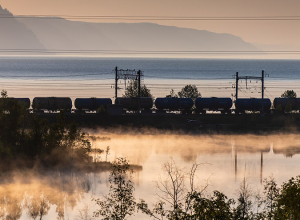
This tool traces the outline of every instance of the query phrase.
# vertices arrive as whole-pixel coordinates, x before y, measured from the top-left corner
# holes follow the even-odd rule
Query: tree
[[[9,157],[13,156],[23,151],[22,146],[19,144],[24,140],[25,130],[25,126],[28,112],[26,112],[26,108],[21,103],[14,99],[8,98],[7,90],[2,90],[1,94],[0,107],[0,125],[1,123],[0,130],[0,158],[5,159],[9,159]]]
[[[278,197],[277,202],[277,208],[275,214],[276,219],[285,219],[296,220],[300,219],[300,176],[295,177],[297,178],[292,178],[287,182],[282,185],[281,191]]]
[[[143,200],[137,204],[139,210],[140,210],[145,214],[153,218],[158,219],[164,219],[164,217],[171,220],[188,219],[194,219],[196,210],[195,208],[196,198],[201,198],[203,194],[207,187],[207,184],[199,191],[196,190],[194,183],[195,174],[200,164],[193,164],[192,168],[188,173],[186,172],[175,164],[174,160],[169,161],[164,164],[162,168],[166,175],[164,179],[160,177],[156,184],[158,191],[157,195],[160,199],[154,206],[153,210],[149,210],[147,203]],[[185,181],[189,181],[189,186],[186,186]],[[171,209],[165,209],[165,205],[169,206]]]
[[[176,98],[179,96],[175,93],[174,89],[171,89],[170,92],[170,94],[165,96],[168,98]]]
[[[199,90],[197,89],[196,85],[193,85],[189,84],[182,88],[180,92],[178,92],[178,97],[183,98],[192,98],[193,100],[199,97],[201,97],[201,93],[197,91]]]
[[[292,90],[286,90],[281,96],[281,97],[288,98],[296,98],[297,96],[296,92],[295,92]]]
[[[278,188],[274,178],[272,175],[270,178],[270,180],[265,179],[264,182],[264,188],[265,202],[267,214],[268,219],[273,219],[274,215],[277,205],[277,201],[279,194],[279,188]]]
[[[123,97],[132,97],[137,98],[138,96],[138,81],[136,80],[131,80],[125,90],[125,95],[124,93]],[[146,85],[141,85],[141,96],[139,97],[152,97],[152,95],[150,91],[151,90],[147,88]]]
[[[25,104],[15,99],[9,98],[6,91],[4,89],[1,93],[2,97],[0,101],[0,152],[1,164],[8,167],[15,162],[12,158],[17,158],[21,156],[26,158],[28,165],[33,165],[34,160],[41,162],[40,164],[53,166],[60,165],[65,168],[69,166],[73,166],[76,162],[80,163],[89,161],[89,153],[91,149],[89,141],[85,138],[85,134],[81,132],[79,128],[73,123],[67,123],[64,113],[62,111],[57,119],[57,123],[51,125],[46,121],[33,116],[30,121]]]
[[[234,219],[241,220],[245,220],[250,219],[251,213],[252,203],[251,199],[252,195],[252,191],[248,183],[247,182],[245,176],[241,184],[240,185],[238,192],[239,195],[237,203],[237,206],[234,211]]]
[[[228,200],[226,196],[222,193],[218,191],[214,191],[212,196],[209,198],[204,198],[201,193],[195,192],[192,194],[190,196],[192,200],[192,211],[190,215],[187,215],[192,219],[214,219],[231,220],[232,218],[231,205],[235,202],[231,199]]]
[[[94,211],[94,216],[98,217],[103,215],[105,220],[122,220],[134,213],[136,205],[135,199],[133,195],[134,188],[131,175],[133,171],[131,170],[127,160],[124,158],[117,158],[115,162],[112,165],[112,170],[110,174],[109,179],[110,187],[108,196],[106,196],[104,201],[97,199],[96,202],[101,208],[95,212]]]

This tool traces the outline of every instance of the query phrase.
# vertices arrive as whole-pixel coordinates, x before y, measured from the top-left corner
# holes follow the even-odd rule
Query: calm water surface
[[[262,190],[262,181],[272,174],[279,185],[293,176],[299,175],[300,161],[300,139],[298,135],[269,135],[263,136],[245,135],[233,136],[212,135],[198,136],[165,134],[145,135],[139,135],[106,133],[102,131],[88,131],[105,138],[92,142],[92,147],[104,149],[109,145],[111,149],[107,159],[111,161],[118,157],[126,157],[131,163],[140,165],[144,168],[133,175],[135,186],[135,198],[144,198],[150,205],[159,199],[155,194],[160,192],[154,186],[159,177],[164,178],[164,173],[161,168],[164,163],[172,160],[184,170],[188,171],[193,163],[202,163],[196,174],[196,183],[200,188],[208,181],[209,185],[207,193],[217,190],[224,192],[230,198],[235,198],[239,184],[245,176],[253,191]],[[29,207],[38,207],[44,200],[48,206],[47,213],[43,219],[75,219],[84,208],[88,207],[87,212],[91,215],[97,208],[92,198],[103,198],[102,196],[107,194],[109,185],[108,180],[109,173],[105,172],[97,173],[61,173],[53,172],[42,175],[18,173],[12,174],[10,178],[2,178],[0,184],[0,211],[15,217],[11,219],[30,219],[28,215]],[[145,215],[138,214],[130,219],[147,219]],[[98,155],[98,160],[106,160],[105,155]]]
[[[155,97],[159,97],[167,95],[171,89],[178,91],[186,84],[196,84],[203,97],[231,97],[235,91],[233,85],[235,82],[234,76],[237,71],[240,76],[256,76],[261,77],[261,71],[263,70],[270,76],[266,78],[265,82],[266,90],[265,95],[271,99],[279,96],[287,89],[292,89],[300,93],[300,60],[242,60],[208,59],[155,59],[87,58],[46,58],[36,57],[22,58],[0,57],[0,66],[1,88],[8,90],[10,96],[32,98],[38,96],[67,96],[72,98],[81,97],[108,97],[112,98],[114,95],[114,76],[113,69],[117,66],[122,69],[141,69],[144,73],[144,82],[151,90]],[[247,82],[247,89],[245,81],[240,81],[240,97],[260,97],[260,93],[261,85],[260,81],[251,80]],[[125,85],[124,81],[120,80],[120,86],[119,95],[121,96],[124,92]]]

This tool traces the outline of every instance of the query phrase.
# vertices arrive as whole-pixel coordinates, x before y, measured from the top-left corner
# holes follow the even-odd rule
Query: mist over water
[[[159,193],[155,187],[155,181],[164,177],[162,165],[172,159],[179,167],[188,172],[194,162],[201,164],[196,174],[196,185],[201,187],[208,183],[207,194],[217,189],[230,198],[236,198],[236,192],[241,181],[245,176],[253,190],[262,190],[262,180],[273,175],[279,185],[294,176],[299,175],[300,153],[300,137],[296,134],[244,135],[189,135],[153,132],[135,133],[108,132],[103,130],[87,130],[90,134],[100,137],[92,142],[92,147],[105,150],[109,145],[110,149],[109,154],[91,155],[102,161],[112,161],[118,157],[126,157],[131,164],[141,165],[143,169],[134,173],[135,198],[144,198],[150,205],[158,200],[156,193]],[[54,172],[40,173],[32,171],[17,171],[13,173],[2,174],[0,185],[0,211],[4,209],[17,219],[29,219],[28,214],[29,207],[41,207],[42,201],[47,204],[43,207],[48,211],[42,219],[53,219],[58,217],[66,219],[74,219],[79,216],[79,211],[87,207],[90,215],[98,208],[92,198],[101,198],[108,193],[109,185],[108,180],[109,172],[89,173]],[[130,219],[138,219],[145,216],[139,214]]]

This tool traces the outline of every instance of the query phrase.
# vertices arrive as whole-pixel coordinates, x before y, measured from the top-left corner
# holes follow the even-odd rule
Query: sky
[[[93,15],[98,16],[156,16],[177,17],[249,17],[254,18],[261,17],[296,16],[300,19],[300,0],[84,0],[0,0],[1,6],[7,9],[15,15],[58,15],[89,16]],[[236,35],[248,42],[260,45],[266,48],[270,45],[276,44],[278,49],[299,50],[300,46],[299,36],[300,32],[299,24],[300,20],[261,20],[251,21],[239,20],[235,21],[221,20],[198,21],[184,20],[149,20],[151,22],[166,25],[206,30],[218,33],[228,33]],[[109,20],[105,19],[97,20],[86,19],[87,22],[146,22],[147,20],[129,20],[119,19]]]

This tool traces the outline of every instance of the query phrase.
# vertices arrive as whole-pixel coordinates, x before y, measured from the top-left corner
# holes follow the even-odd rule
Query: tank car
[[[262,99],[252,98],[240,98],[235,101],[235,113],[237,114],[241,113],[245,113],[245,111],[262,111]],[[266,113],[270,113],[271,103],[270,99],[264,98],[266,99],[263,99],[264,112]]]
[[[76,98],[74,102],[75,108],[80,111],[95,111],[101,107],[102,105],[106,110],[107,108],[107,106],[112,104],[112,100],[109,98]]]
[[[68,97],[35,97],[33,100],[32,106],[34,111],[36,112],[39,111],[45,111],[56,112],[62,110],[64,110],[70,112],[72,108],[72,100]]]
[[[122,105],[122,109],[125,111],[137,111],[138,109],[138,98],[128,98],[122,97],[120,98],[116,98],[115,100],[115,104],[118,105]],[[143,110],[148,110],[152,108],[153,104],[153,99],[149,97],[141,97],[140,100],[140,109]]]
[[[273,102],[274,109],[277,111],[283,111],[281,112],[288,111],[296,111],[300,110],[300,98],[275,98]]]
[[[226,113],[231,114],[232,100],[231,98],[220,98],[212,97],[210,98],[197,98],[195,101],[196,113],[201,113],[205,114],[207,110],[208,111],[220,111],[225,114]]]
[[[183,111],[181,112],[186,113],[190,112],[194,104],[192,99],[190,98],[169,98],[165,97],[167,98],[156,98],[155,103],[156,108],[160,111],[166,110],[167,111]]]

